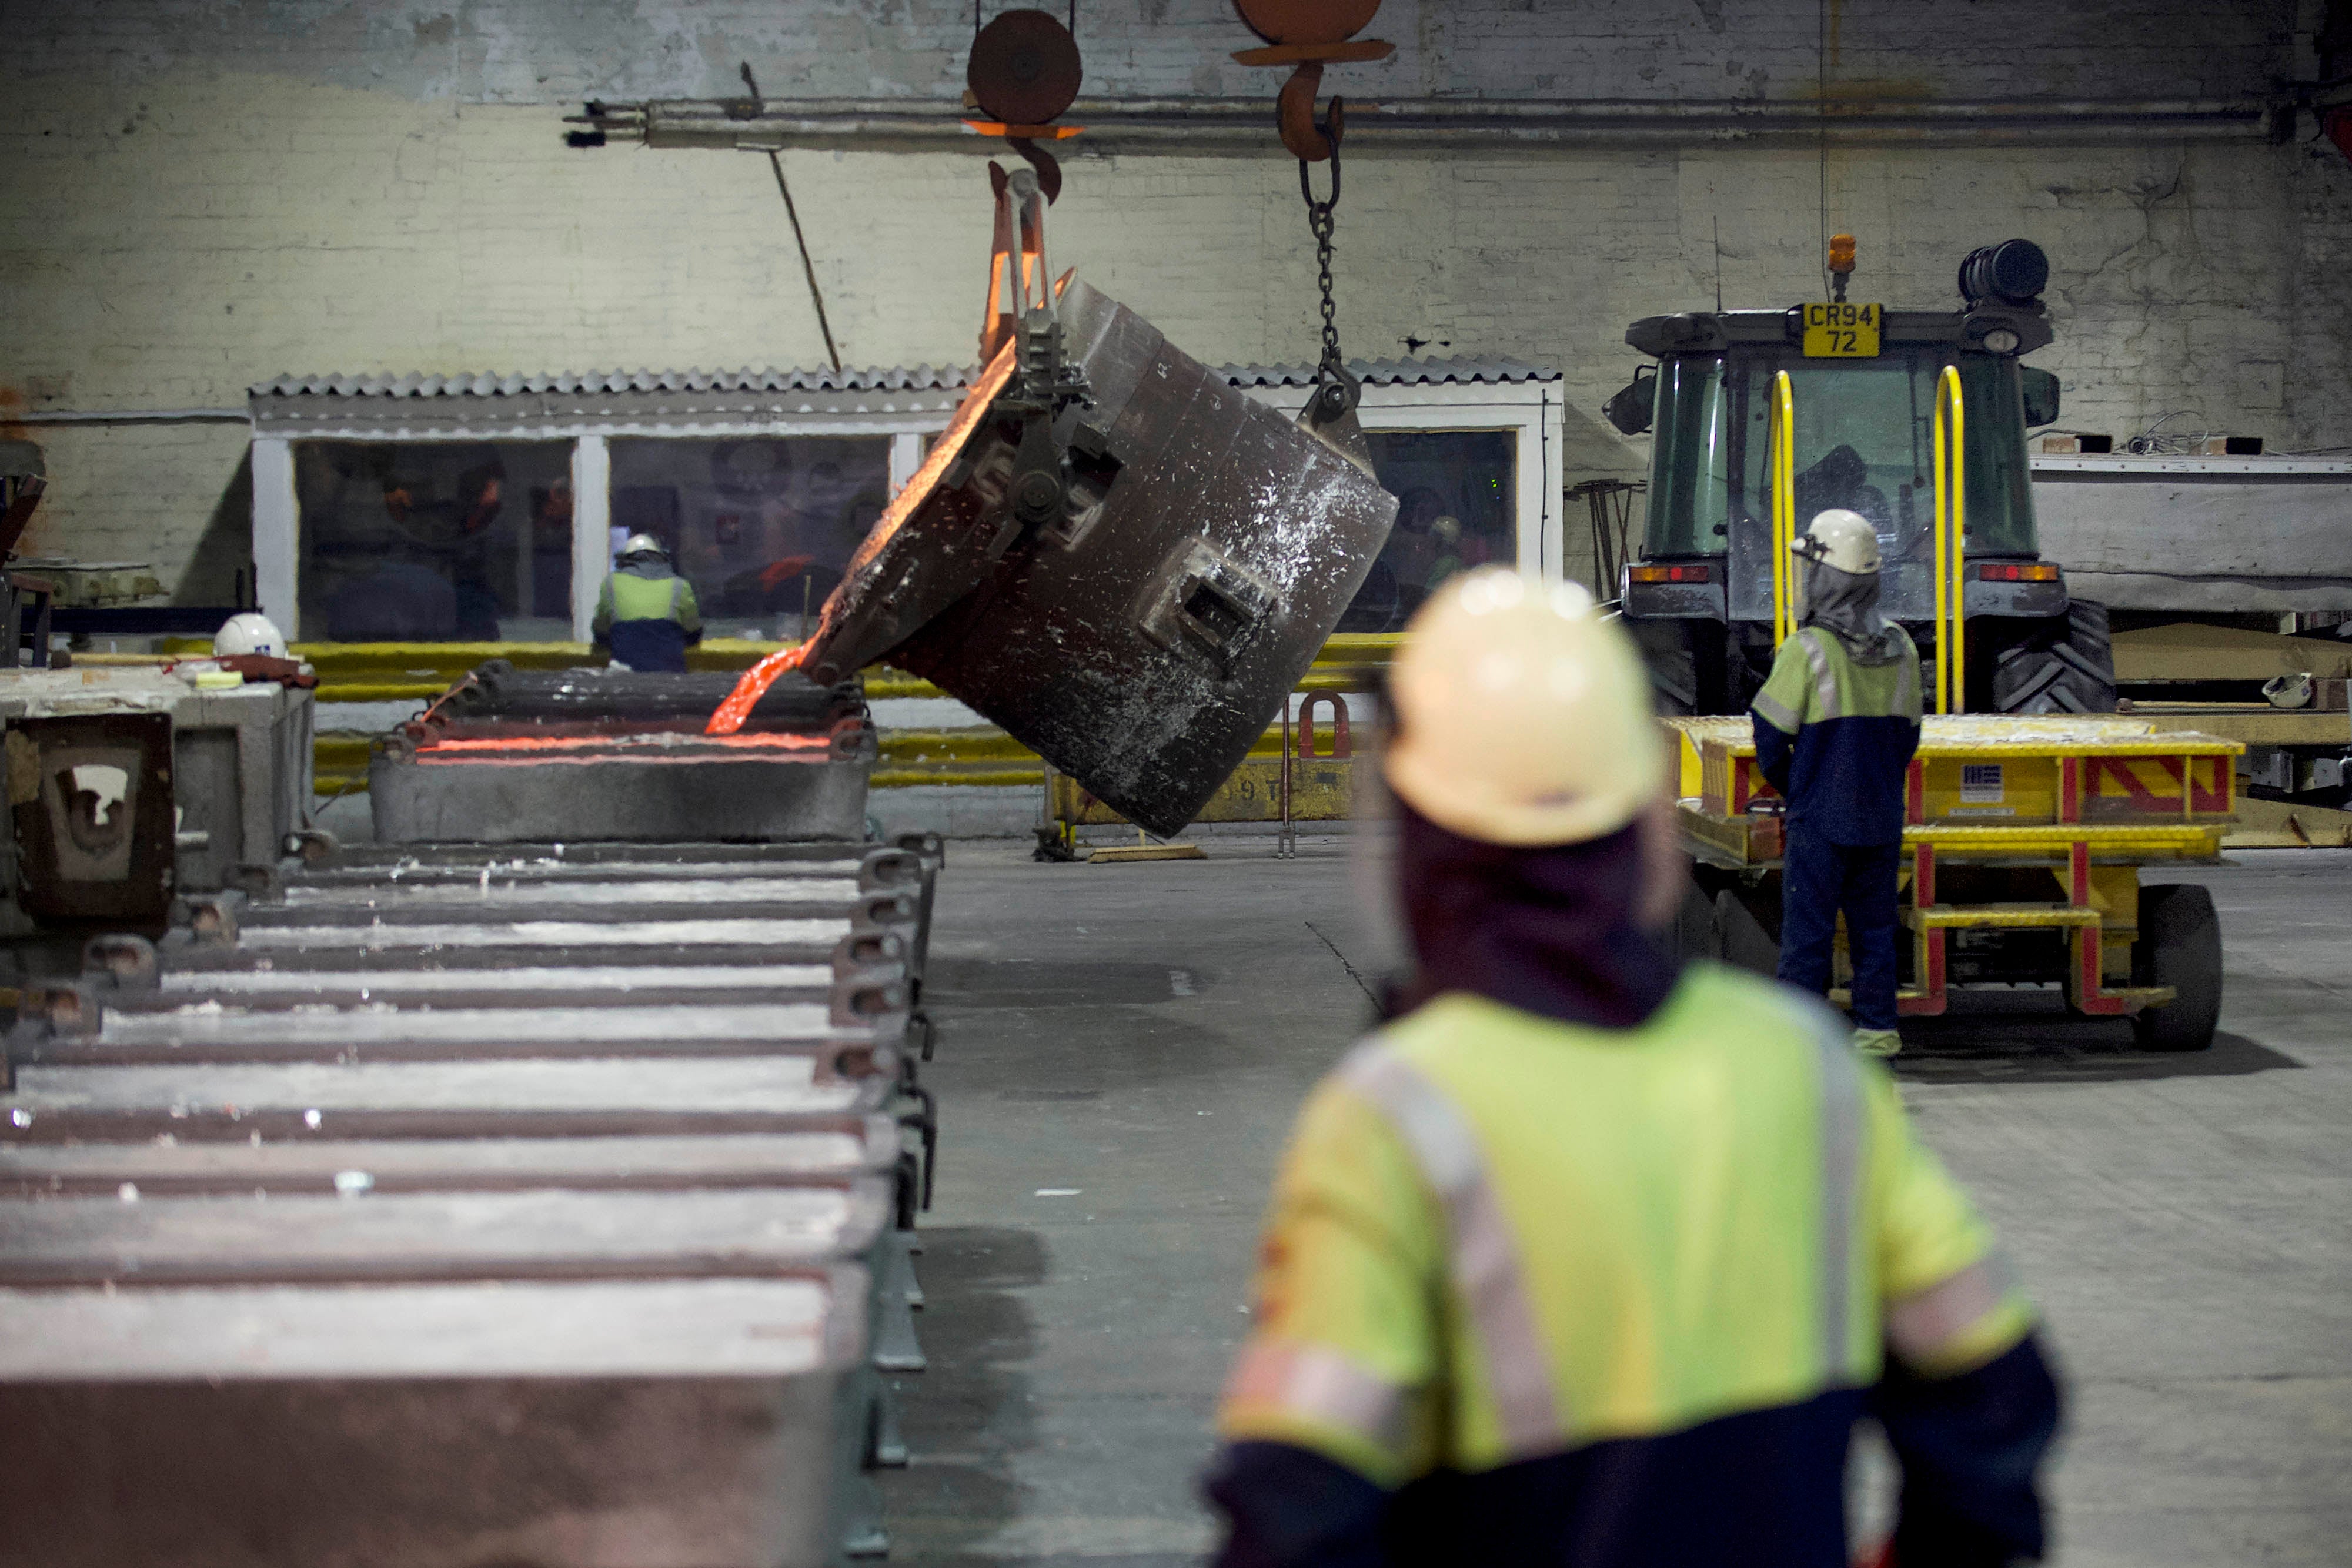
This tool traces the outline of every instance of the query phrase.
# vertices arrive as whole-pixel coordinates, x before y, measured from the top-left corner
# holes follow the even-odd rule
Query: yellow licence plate
[[[1802,351],[1806,358],[1847,357],[1876,357],[1880,351],[1880,334],[1883,308],[1882,305],[1818,302],[1805,304]]]

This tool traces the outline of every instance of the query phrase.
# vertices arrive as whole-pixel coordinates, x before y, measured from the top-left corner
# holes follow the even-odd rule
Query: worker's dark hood
[[[669,562],[659,558],[636,558],[619,563],[617,570],[629,575],[653,580],[663,580],[677,575]]]
[[[1820,561],[1805,568],[1804,605],[1800,625],[1818,625],[1832,632],[1858,664],[1883,666],[1902,655],[1901,640],[1878,608],[1882,579],[1879,573],[1851,573]]]
[[[1450,832],[1398,800],[1397,861],[1402,907],[1416,960],[1415,977],[1400,1001],[1407,1009],[1449,991],[1467,991],[1563,1022],[1626,1029],[1643,1022],[1665,999],[1678,979],[1680,962],[1671,946],[1634,925],[1645,872],[1638,822],[1598,840],[1559,846],[1522,848],[1488,844]]]

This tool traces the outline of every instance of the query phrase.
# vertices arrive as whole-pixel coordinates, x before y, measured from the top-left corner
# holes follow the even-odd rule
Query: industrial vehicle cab
[[[2039,559],[2025,432],[2058,417],[2057,378],[2019,360],[2053,339],[2039,297],[2048,263],[2032,243],[2017,239],[1974,253],[1961,267],[1963,310],[1905,311],[1836,300],[1769,310],[1722,310],[1646,318],[1628,329],[1627,343],[1658,359],[1611,401],[1606,414],[1622,433],[1654,433],[1644,535],[1618,587],[1622,612],[1643,647],[1666,710],[1699,715],[1742,712],[1769,668],[1775,646],[1772,418],[1784,371],[1794,437],[1789,461],[1796,532],[1825,507],[1851,507],[1874,525],[1885,561],[1882,610],[1911,631],[1930,661],[1937,641],[1937,419],[1954,367],[1960,402],[1965,708],[1980,712],[2103,711],[2114,707],[2103,611],[2072,606],[2061,567]]]

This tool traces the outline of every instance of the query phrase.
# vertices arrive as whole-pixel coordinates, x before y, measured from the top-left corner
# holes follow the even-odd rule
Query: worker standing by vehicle
[[[651,535],[640,533],[628,538],[601,589],[592,626],[596,642],[608,644],[614,661],[633,670],[685,672],[687,648],[699,643],[702,626],[692,585],[673,571],[667,549]]]
[[[1850,1428],[1867,1409],[1882,1421],[1905,1468],[1897,1563],[1995,1565],[2040,1555],[2043,1531],[2033,1474],[2056,1423],[2057,1392],[2032,1338],[2032,1309],[2000,1273],[1987,1225],[1910,1130],[1891,1081],[1818,1001],[1715,964],[1679,966],[1663,937],[1685,872],[1673,845],[1666,761],[1634,644],[1575,588],[1542,588],[1499,566],[1465,573],[1417,616],[1391,674],[1397,730],[1382,768],[1398,803],[1400,893],[1418,965],[1404,1014],[1360,1047],[1311,1095],[1280,1172],[1261,1255],[1253,1331],[1225,1386],[1210,1495],[1230,1523],[1220,1568],[1484,1563],[1847,1568],[1843,1489]]]
[[[1850,988],[1856,1047],[1871,1056],[1893,1057],[1901,1050],[1896,1011],[1897,884],[1908,767],[1921,734],[1919,653],[1906,632],[1879,613],[1881,549],[1872,524],[1854,511],[1834,507],[1819,513],[1790,549],[1806,563],[1800,629],[1780,646],[1771,673],[1752,705],[1759,768],[1786,800],[1780,979],[1819,995],[1830,989],[1837,915],[1843,912],[1853,975]]]

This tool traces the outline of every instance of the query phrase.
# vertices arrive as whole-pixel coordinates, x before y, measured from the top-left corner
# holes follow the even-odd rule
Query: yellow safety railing
[[[1946,365],[1939,378],[1933,421],[1937,643],[1936,712],[1955,715],[1965,711],[1964,585],[1965,496],[1964,473],[1965,422],[1961,382],[1957,367]]]
[[[1774,630],[1773,643],[1776,649],[1796,630],[1799,610],[1791,549],[1797,534],[1793,486],[1795,438],[1792,386],[1788,371],[1777,371],[1768,415],[1767,452],[1769,476]]]

